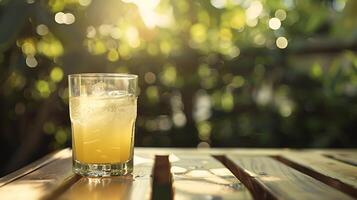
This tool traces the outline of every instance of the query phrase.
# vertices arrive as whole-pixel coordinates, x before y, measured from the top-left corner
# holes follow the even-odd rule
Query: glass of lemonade
[[[72,128],[73,170],[77,174],[85,176],[97,177],[123,175],[131,173],[133,169],[133,146],[134,140],[135,122],[137,114],[137,75],[128,74],[106,73],[87,73],[83,74],[75,74],[69,75],[69,100],[70,116]]]

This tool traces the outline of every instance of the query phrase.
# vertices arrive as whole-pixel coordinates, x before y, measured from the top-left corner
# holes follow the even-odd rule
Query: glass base
[[[117,176],[126,175],[132,173],[133,169],[133,158],[128,161],[123,163],[102,164],[90,164],[82,163],[76,160],[73,160],[73,169],[74,173],[75,173],[82,176],[97,177],[102,177]]]

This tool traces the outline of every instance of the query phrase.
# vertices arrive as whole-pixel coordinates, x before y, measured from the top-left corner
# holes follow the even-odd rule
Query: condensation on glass
[[[133,172],[133,146],[134,140],[135,124],[137,113],[137,82],[138,76],[130,74],[104,73],[87,73],[85,74],[73,74],[68,76],[69,82],[69,103],[72,132],[73,166],[73,171],[79,175],[95,177],[123,175]]]

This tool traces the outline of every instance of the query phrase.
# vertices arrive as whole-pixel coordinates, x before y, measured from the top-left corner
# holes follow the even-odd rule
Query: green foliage
[[[291,0],[213,0],[181,1],[165,0],[110,0],[106,1],[92,0],[69,0],[31,1],[0,1],[0,23],[1,119],[1,147],[13,150],[20,144],[25,144],[36,135],[43,149],[59,148],[70,145],[70,126],[68,112],[68,95],[66,76],[71,73],[92,72],[128,72],[138,74],[140,78],[140,90],[136,145],[141,146],[208,146],[226,146],[251,147],[255,146],[296,147],[351,147],[356,146],[357,102],[357,25],[356,14],[352,8],[356,8],[356,1],[350,0],[303,1]]]

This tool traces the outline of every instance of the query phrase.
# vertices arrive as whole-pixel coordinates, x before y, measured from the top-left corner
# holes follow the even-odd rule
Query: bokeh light
[[[250,5],[246,11],[246,12],[247,19],[250,19],[251,20],[259,17],[263,10],[263,6],[261,2],[259,1],[252,1]]]
[[[37,67],[38,63],[35,57],[33,56],[27,56],[26,59],[26,65],[31,68],[33,68]]]
[[[210,1],[213,7],[214,6],[216,8],[220,9],[225,7],[225,6],[227,2],[227,0],[210,0]]]
[[[276,40],[276,46],[281,49],[285,49],[288,45],[288,40],[284,37],[278,37]]]
[[[55,14],[55,21],[59,24],[65,24],[69,25],[74,23],[75,21],[75,16],[71,13],[67,13],[59,12]]]
[[[78,3],[82,6],[89,6],[90,5],[92,1],[90,0],[78,0]]]
[[[357,77],[355,71],[357,64],[357,55],[355,50],[357,21],[353,9],[357,5],[355,0],[323,0],[319,1],[269,0],[200,0],[196,1],[182,0],[178,1],[164,0],[66,0],[32,1],[15,1],[27,10],[26,15],[22,13],[15,18],[9,14],[19,12],[12,1],[1,1],[3,25],[0,43],[0,78],[2,85],[0,89],[2,114],[0,131],[8,134],[0,138],[0,145],[8,152],[14,152],[24,144],[23,136],[35,134],[44,142],[37,147],[43,152],[70,146],[71,142],[68,114],[68,85],[66,76],[73,73],[94,72],[131,73],[139,75],[138,85],[140,89],[138,102],[137,136],[135,141],[137,146],[242,147],[274,146],[307,147],[355,147],[356,136],[349,130],[355,130],[357,115],[354,103],[357,95]],[[13,158],[7,153],[1,163]],[[40,155],[38,150],[31,155]],[[15,144],[8,145],[8,140]],[[42,117],[36,117],[40,112]]]
[[[281,22],[278,18],[274,17],[275,18],[271,18],[269,21],[269,27],[274,30],[276,30],[280,28],[281,26]]]
[[[155,83],[156,79],[156,75],[152,72],[147,72],[146,74],[145,72],[144,79],[146,82],[146,83],[151,84]]]
[[[43,24],[41,24],[37,26],[36,29],[37,34],[41,35],[42,36],[46,35],[46,33],[47,35],[49,31],[47,26]]]
[[[50,74],[50,78],[55,82],[59,82],[63,79],[64,73],[63,75],[63,70],[59,67],[55,67],[51,70]]]
[[[287,15],[286,11],[282,9],[278,9],[275,13],[275,17],[279,19],[280,21],[284,21],[286,19]]]

